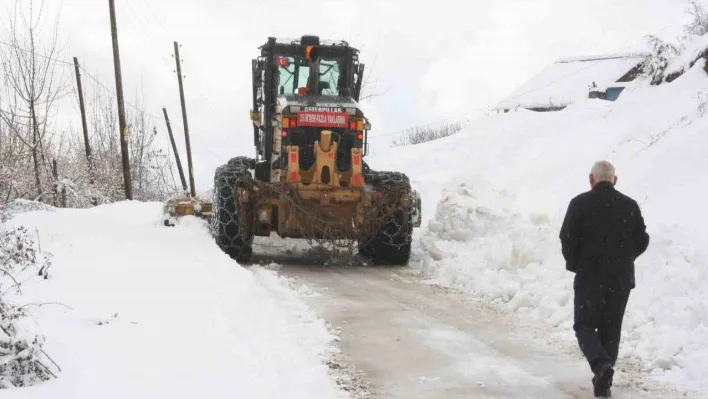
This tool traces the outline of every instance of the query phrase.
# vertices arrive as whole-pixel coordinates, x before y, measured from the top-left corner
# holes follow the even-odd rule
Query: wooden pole
[[[86,153],[90,182],[93,183],[93,172],[91,150],[89,139],[85,107],[82,84],[79,64],[78,59],[74,56],[74,62],[77,85],[82,124],[83,133],[85,146],[85,153]]]
[[[187,155],[190,189],[190,193],[192,197],[196,197],[196,193],[193,172],[193,168],[191,148],[187,115],[183,84],[183,76],[181,70],[181,59],[179,53],[179,44],[175,40],[174,44],[174,48],[179,87],[183,120],[183,124],[185,137]]]
[[[58,175],[58,173],[57,162],[56,159],[52,160],[52,173],[54,185],[54,207],[58,207],[59,190]]]
[[[182,186],[184,191],[186,192],[188,188],[182,166],[177,147],[174,138],[169,118],[167,113],[166,108],[163,108],[163,112],[169,136],[175,157],[175,159],[180,177]]]
[[[109,0],[110,15],[115,73],[118,108],[119,123],[121,150],[125,191],[126,199],[133,200],[132,186],[132,182],[130,170],[130,165],[128,141],[128,131],[126,121],[123,93],[122,76],[121,72],[120,57],[118,42],[118,37],[115,8],[115,0]]]

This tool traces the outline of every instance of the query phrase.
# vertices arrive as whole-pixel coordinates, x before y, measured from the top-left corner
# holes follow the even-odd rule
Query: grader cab
[[[359,64],[357,50],[344,42],[322,42],[315,35],[293,40],[269,39],[260,49],[261,55],[252,61],[253,95],[253,108],[250,113],[256,150],[256,158],[236,157],[217,169],[215,174],[212,225],[217,244],[233,258],[239,261],[247,261],[251,256],[254,236],[268,236],[274,232],[283,237],[323,240],[341,240],[356,241],[361,254],[380,264],[407,264],[410,254],[412,229],[421,225],[421,198],[411,188],[409,179],[401,173],[372,171],[364,160],[367,150],[367,134],[372,127],[358,105],[365,65]]]

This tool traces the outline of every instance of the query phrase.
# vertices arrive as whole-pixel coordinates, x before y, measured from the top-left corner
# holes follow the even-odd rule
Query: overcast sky
[[[158,118],[157,127],[164,132],[160,108],[167,107],[176,130],[181,133],[179,100],[171,42],[180,41],[198,189],[210,188],[214,169],[234,155],[253,155],[252,130],[248,116],[251,98],[250,63],[268,36],[295,37],[312,33],[328,39],[344,39],[361,49],[361,56],[376,83],[375,89],[384,93],[363,105],[373,125],[372,135],[391,135],[411,125],[433,123],[448,119],[476,117],[481,109],[493,104],[558,57],[627,51],[643,48],[642,36],[655,33],[672,40],[679,34],[686,7],[684,0],[499,0],[489,1],[437,0],[433,1],[377,0],[268,0],[250,1],[216,0],[116,0],[125,89],[128,101],[135,102],[137,92],[142,92],[150,113]],[[108,0],[46,0],[50,14],[60,13],[60,38],[67,61],[74,56],[107,87],[114,88]],[[372,146],[388,146],[386,137],[372,140]],[[3,11],[15,0],[0,0]],[[6,27],[5,13],[0,13],[0,22]],[[70,119],[76,112],[70,110],[66,114]]]

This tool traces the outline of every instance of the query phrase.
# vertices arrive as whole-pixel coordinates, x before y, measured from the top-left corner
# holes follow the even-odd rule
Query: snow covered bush
[[[392,144],[393,147],[401,147],[419,144],[454,135],[464,128],[461,123],[448,123],[438,127],[421,127],[417,126],[406,129],[401,136],[395,139]]]
[[[707,12],[705,6],[701,1],[695,0],[691,0],[689,3],[689,8],[687,12],[692,18],[688,24],[684,26],[684,38],[695,36],[702,36],[708,33],[708,10]]]
[[[14,321],[26,317],[22,309],[0,301],[0,389],[8,389],[18,387],[32,386],[57,376],[45,364],[46,355],[43,351],[44,337],[37,335],[27,337]]]
[[[39,265],[42,267],[48,266],[50,262],[46,255],[42,258],[39,251],[36,247],[33,239],[25,227],[17,227],[9,230],[5,229],[0,229],[0,268],[7,274],[16,271],[23,271],[32,266]],[[0,279],[0,294],[4,288]]]
[[[45,340],[43,336],[34,334],[25,327],[23,321],[27,316],[24,308],[6,301],[6,295],[10,293],[21,293],[22,280],[26,281],[29,276],[48,277],[48,269],[51,264],[49,255],[42,252],[25,227],[18,227],[7,229],[0,226],[0,389],[31,386],[50,379],[56,376],[47,364],[53,363],[42,349]]]
[[[661,84],[664,80],[664,75],[667,68],[673,59],[678,55],[679,51],[675,45],[664,41],[660,38],[656,36],[651,35],[647,37],[648,43],[651,48],[651,54],[644,65],[644,76],[651,81],[653,85]]]
[[[705,116],[708,111],[708,91],[700,91],[697,96],[698,96],[698,109],[699,113],[701,116]]]

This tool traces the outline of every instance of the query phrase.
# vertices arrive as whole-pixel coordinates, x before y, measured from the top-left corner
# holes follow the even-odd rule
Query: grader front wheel
[[[399,206],[401,201],[404,197],[411,198],[411,189],[410,182],[407,176],[401,173],[393,172],[378,172],[370,171],[365,178],[368,184],[370,184],[375,192],[383,193],[384,202],[380,206],[387,211],[378,215],[377,228],[373,236],[363,239],[359,242],[359,253],[363,256],[371,258],[376,265],[404,265],[408,264],[410,257],[413,226],[413,206]]]
[[[246,262],[251,258],[254,233],[252,226],[252,211],[247,203],[243,203],[239,198],[239,189],[243,190],[248,188],[252,180],[252,177],[246,166],[239,162],[231,162],[218,168],[215,173],[212,224],[212,230],[216,241],[220,248],[233,259],[239,262]]]

